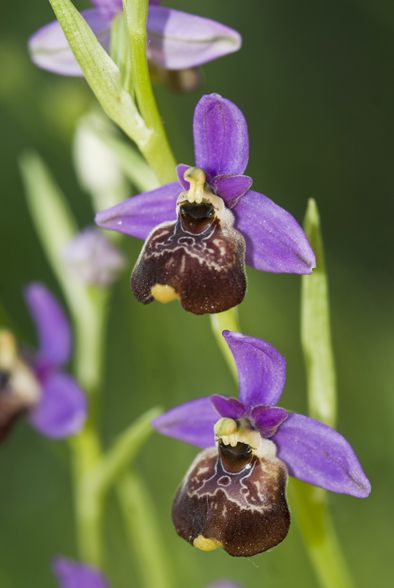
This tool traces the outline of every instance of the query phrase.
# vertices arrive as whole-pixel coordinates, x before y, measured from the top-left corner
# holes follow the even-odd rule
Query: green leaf
[[[317,265],[311,276],[302,276],[301,311],[301,338],[306,367],[309,408],[310,416],[334,428],[336,420],[336,378],[334,360],[331,339],[328,288],[328,284],[324,258],[323,242],[318,209],[315,200],[310,199],[308,205],[303,228],[316,255]]]
[[[85,77],[100,103],[110,118],[120,126],[132,139],[136,141],[141,149],[149,142],[152,132],[147,128],[134,103],[129,93],[123,88],[120,70],[103,48],[86,22],[74,6],[70,0],[49,0],[71,49],[83,72]]]

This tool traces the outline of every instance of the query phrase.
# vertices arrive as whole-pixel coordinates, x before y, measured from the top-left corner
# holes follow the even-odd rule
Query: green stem
[[[117,492],[119,503],[121,508],[131,550],[135,557],[135,561],[139,568],[142,581],[146,588],[172,588],[173,582],[168,563],[169,559],[166,553],[154,513],[154,506],[147,489],[141,478],[133,471],[125,474],[117,483]]]
[[[102,521],[103,504],[100,493],[92,491],[91,474],[95,469],[100,460],[101,452],[97,434],[88,421],[83,432],[69,441],[73,451],[73,465],[75,512],[79,552],[82,561],[102,569],[104,554],[101,525]]]
[[[290,479],[289,492],[293,513],[295,514],[306,545],[311,562],[322,588],[353,588],[354,586],[345,561],[332,521],[327,503],[326,491],[309,485],[295,479]]]
[[[152,88],[146,54],[146,47],[147,37],[146,26],[148,10],[148,0],[123,0],[124,11],[130,42],[132,75],[135,93],[140,111],[147,127],[152,132],[150,137],[143,145],[139,145],[140,149],[155,172],[161,184],[167,183],[176,180],[175,168],[176,164],[168,142],[156,103]]]
[[[233,356],[222,334],[223,330],[236,331],[240,331],[237,308],[233,308],[224,312],[210,315],[211,327],[216,340],[221,351],[236,382],[238,382],[238,374]]]

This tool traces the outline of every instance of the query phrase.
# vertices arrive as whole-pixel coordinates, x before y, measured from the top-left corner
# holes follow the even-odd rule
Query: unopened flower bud
[[[62,259],[67,270],[87,285],[93,285],[104,288],[109,286],[114,282],[125,265],[125,258],[115,246],[98,230],[94,227],[88,227],[70,241],[62,253]]]

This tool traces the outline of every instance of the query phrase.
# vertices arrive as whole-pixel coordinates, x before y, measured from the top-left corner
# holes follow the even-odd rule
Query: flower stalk
[[[233,377],[238,384],[238,373],[233,355],[222,335],[223,330],[234,331],[240,331],[237,306],[224,312],[210,315],[211,328],[216,341],[221,351]]]

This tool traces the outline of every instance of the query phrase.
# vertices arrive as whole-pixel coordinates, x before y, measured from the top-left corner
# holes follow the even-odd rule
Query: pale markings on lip
[[[268,499],[272,496],[261,491],[260,480],[250,480],[250,488],[245,484],[253,474],[256,467],[261,466],[264,472],[270,471],[258,457],[253,458],[254,463],[247,464],[241,472],[234,473],[225,471],[218,458],[216,459],[213,474],[207,480],[201,480],[199,475],[210,469],[207,467],[203,467],[199,469],[195,476],[191,479],[186,491],[189,498],[197,497],[202,498],[215,497],[219,491],[224,493],[228,501],[236,504],[242,510],[249,510],[256,511],[260,513],[271,510],[273,506]],[[217,477],[217,486],[213,492],[204,488],[210,484]],[[204,459],[209,459],[216,456],[217,452],[216,448],[212,448],[208,455]],[[219,481],[225,477],[231,482],[226,485],[222,485]],[[254,484],[257,496],[253,496],[251,488]],[[197,485],[198,483],[202,483],[200,487],[193,489],[193,485]],[[236,488],[239,483],[240,488]]]
[[[214,248],[209,246],[209,240],[216,229],[214,226],[208,227],[204,233],[198,235],[198,239],[194,234],[184,231],[182,231],[188,235],[178,238],[176,247],[173,246],[173,240],[177,238],[176,234],[178,222],[174,224],[172,235],[171,233],[163,244],[158,241],[168,232],[168,225],[151,237],[149,248],[149,253],[145,252],[144,259],[148,260],[152,258],[159,258],[167,253],[171,254],[170,260],[166,262],[166,267],[170,267],[173,262],[173,255],[180,250],[184,250],[185,254],[182,258],[182,269],[184,269],[186,263],[185,256],[197,259],[200,265],[206,264],[210,269],[214,269],[218,272],[228,273],[236,262],[236,255],[232,252],[231,261],[226,260],[226,264],[218,263],[215,259],[221,259],[225,258],[228,251],[225,239],[218,236],[213,239],[211,244],[215,246],[218,252]],[[224,238],[232,233],[228,230],[221,228]]]

